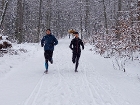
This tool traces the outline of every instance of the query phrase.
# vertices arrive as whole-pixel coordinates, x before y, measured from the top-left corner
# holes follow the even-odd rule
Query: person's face
[[[75,37],[78,38],[80,36],[77,34],[75,34]]]
[[[46,32],[46,34],[50,34],[51,33],[48,29]]]

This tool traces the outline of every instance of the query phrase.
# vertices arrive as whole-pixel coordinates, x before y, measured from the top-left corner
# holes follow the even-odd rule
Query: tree
[[[47,4],[46,19],[46,28],[50,28],[51,26],[51,19],[52,7],[51,8],[52,4],[52,0],[47,0],[48,3]]]
[[[85,3],[84,7],[85,5],[85,31],[86,37],[90,36],[90,1],[88,0],[86,0]],[[81,20],[82,22],[82,19]],[[81,22],[81,24],[82,24],[82,23]]]
[[[0,11],[1,16],[0,19],[0,30],[2,27],[3,21],[5,16],[8,4],[8,1],[3,0],[1,1],[2,5]]]
[[[42,15],[41,10],[42,4],[42,0],[40,0],[39,5],[39,14],[38,18],[39,16],[38,21],[38,25],[37,29],[38,27],[37,31],[38,29],[37,33],[38,37],[37,36],[37,41],[35,42],[39,42],[40,40],[39,41],[40,37],[40,33],[41,25]]]
[[[107,17],[106,9],[105,0],[102,0],[103,4],[104,17],[105,23],[106,34],[108,34],[108,23],[107,20],[108,22]]]
[[[118,9],[117,14],[116,27],[116,37],[119,41],[120,39],[120,33],[121,35],[120,30],[120,19],[122,7],[122,0],[118,0]]]
[[[3,13],[4,6],[6,2],[6,0],[0,0],[1,6],[0,4],[1,12],[0,10],[0,16],[4,17],[1,22],[3,27],[3,34],[10,36],[14,35],[19,43],[24,42],[39,42],[40,38],[44,35],[47,28],[51,28],[53,34],[57,36],[58,37],[62,37],[66,36],[69,29],[73,29],[81,33],[81,38],[84,40],[92,40],[92,37],[96,34],[103,34],[101,35],[111,34],[112,30],[116,28],[116,37],[119,39],[121,35],[120,28],[121,22],[120,18],[125,16],[125,13],[130,11],[132,5],[131,1],[135,4],[139,4],[137,0],[83,0],[46,0],[47,1],[39,0],[7,0],[9,1],[6,10],[5,8],[5,15],[1,15]],[[136,15],[138,20],[140,20],[139,13],[139,11],[137,15]],[[134,17],[133,14],[132,17]]]
[[[137,4],[139,12],[138,10],[138,15],[137,18],[139,22],[140,20],[140,0],[139,0]]]
[[[24,0],[18,0],[17,3],[17,12],[15,24],[16,28],[15,26],[15,35],[18,43],[22,43],[23,39],[23,15],[24,11],[23,10],[23,6],[22,1]]]

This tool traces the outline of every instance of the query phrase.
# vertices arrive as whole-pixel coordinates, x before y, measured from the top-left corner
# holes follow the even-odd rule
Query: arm
[[[81,39],[81,44],[83,51],[84,49],[84,45]]]
[[[58,40],[54,37],[54,45],[57,45],[58,44]]]
[[[41,41],[41,45],[43,48],[44,45],[45,37],[43,37]]]
[[[72,40],[69,47],[72,51],[73,49],[72,44],[73,46],[73,42]]]

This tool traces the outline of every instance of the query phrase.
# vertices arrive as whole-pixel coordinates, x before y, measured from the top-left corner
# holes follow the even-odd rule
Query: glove
[[[68,47],[72,50],[74,49],[70,46]]]
[[[40,46],[43,47],[43,45]]]
[[[73,50],[73,48],[69,48],[72,50]]]

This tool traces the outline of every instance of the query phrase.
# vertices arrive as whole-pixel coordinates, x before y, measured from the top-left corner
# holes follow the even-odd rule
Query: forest
[[[86,43],[90,43],[95,48],[90,50],[95,50],[98,54],[102,55],[107,58],[114,56],[133,60],[135,53],[140,53],[140,0],[66,0],[9,0],[0,0],[0,35],[6,35],[11,42],[15,42],[19,44],[27,42],[30,43],[38,43],[42,37],[45,33],[45,30],[49,28],[51,29],[53,34],[59,39],[64,37],[68,35],[68,30],[72,29],[78,31],[80,34],[80,38]],[[139,58],[136,55],[135,58]]]

